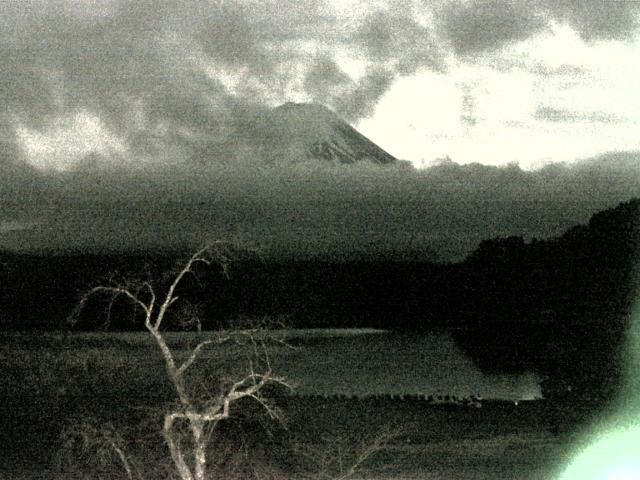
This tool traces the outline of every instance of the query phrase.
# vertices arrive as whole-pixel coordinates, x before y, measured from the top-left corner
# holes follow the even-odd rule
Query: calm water
[[[298,348],[273,359],[275,370],[296,382],[296,391],[302,394],[339,394],[352,395],[393,394],[454,395],[462,397],[480,394],[483,398],[518,399],[528,399],[541,398],[538,376],[533,373],[514,375],[482,373],[456,344],[448,333],[433,333],[426,335],[403,334],[374,330],[304,330],[290,332],[289,338]]]
[[[404,334],[379,330],[344,329],[340,330],[291,330],[284,333],[295,349],[277,349],[271,359],[274,372],[287,378],[295,384],[295,391],[304,394],[365,396],[379,394],[408,395],[454,395],[460,397],[479,395],[486,399],[532,399],[541,397],[538,376],[532,373],[515,375],[495,374],[483,374],[456,344],[448,333],[433,333],[421,335]],[[134,365],[146,375],[156,371],[153,366],[162,366],[160,358],[155,354],[156,346],[145,332],[115,333],[94,332],[74,334],[78,362],[90,357],[107,369]],[[166,333],[166,337],[179,351],[182,345],[196,342],[198,334],[182,332],[178,333]],[[51,334],[35,341],[45,352],[50,344],[55,359],[62,335]],[[7,334],[3,342],[16,348],[20,334]],[[26,345],[33,345],[35,340],[26,335]],[[164,371],[160,368],[157,372],[161,377]],[[115,340],[125,343],[120,346]]]

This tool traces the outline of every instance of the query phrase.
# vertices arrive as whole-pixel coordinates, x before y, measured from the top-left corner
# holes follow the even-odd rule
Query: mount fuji
[[[263,112],[243,127],[242,132],[226,142],[225,151],[241,151],[247,148],[266,163],[289,163],[302,161],[317,160],[340,164],[354,164],[360,162],[369,162],[380,165],[395,164],[397,159],[363,135],[332,111],[320,104],[308,103],[294,103],[290,102]]]

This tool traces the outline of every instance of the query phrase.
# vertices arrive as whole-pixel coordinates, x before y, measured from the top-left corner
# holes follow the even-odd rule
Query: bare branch
[[[144,282],[144,286],[146,286],[148,291],[150,295],[150,300],[147,312],[149,316],[152,313],[155,306],[156,298],[155,292],[152,286],[149,282]]]
[[[153,307],[154,295],[151,296],[152,301],[149,305],[145,304],[137,295],[127,288],[111,286],[98,286],[93,288],[84,294],[73,311],[69,318],[69,322],[73,324],[77,321],[82,311],[91,297],[100,294],[110,294],[111,296],[108,307],[108,314],[107,325],[110,318],[110,312],[113,304],[118,297],[123,296],[125,297],[135,305],[141,307],[148,318],[151,314],[151,308]],[[153,290],[149,284],[149,289],[152,294]]]
[[[178,273],[169,287],[164,300],[156,317],[154,325],[155,329],[159,329],[166,312],[170,305],[174,303],[177,299],[174,295],[175,290],[185,276],[192,271],[193,265],[197,263],[203,263],[206,265],[210,265],[211,261],[203,256],[206,252],[210,250],[211,246],[205,246],[192,255],[183,268]]]
[[[395,432],[388,430],[383,430],[374,437],[373,441],[363,446],[357,454],[355,460],[345,469],[341,466],[341,474],[333,479],[336,480],[345,480],[352,477],[363,464],[366,461],[372,456],[383,449],[385,445],[391,440],[399,436],[400,432]]]
[[[139,306],[147,313],[149,312],[149,306],[147,305],[129,290],[125,288],[117,287],[111,287],[99,286],[95,287],[87,293],[86,298],[87,298],[97,293],[101,293],[101,292],[114,294],[114,299],[121,295],[123,295],[133,302],[135,304]]]
[[[189,356],[180,366],[177,370],[178,375],[183,375],[186,370],[194,363],[202,350],[205,346],[217,343],[215,340],[206,340],[201,342],[194,348]]]
[[[265,407],[269,415],[277,418],[272,409],[267,406],[263,398],[257,393],[269,383],[279,384],[291,389],[291,387],[284,378],[272,376],[270,371],[262,374],[251,373],[240,380],[234,383],[218,402],[214,403],[204,414],[204,420],[216,422],[224,419],[229,418],[231,405],[240,399],[249,397],[257,401]]]
[[[111,442],[111,447],[113,448],[121,462],[127,474],[128,480],[133,480],[132,469],[128,460],[123,450],[117,446],[114,442]]]

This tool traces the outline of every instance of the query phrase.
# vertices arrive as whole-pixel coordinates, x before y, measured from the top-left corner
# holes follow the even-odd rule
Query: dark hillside
[[[476,310],[464,321],[466,328],[456,331],[456,339],[483,369],[509,371],[533,369],[547,376],[543,389],[544,396],[574,398],[600,405],[611,399],[620,384],[624,361],[622,348],[628,321],[639,289],[637,272],[640,249],[640,200],[635,199],[594,215],[587,226],[576,226],[557,239],[527,243],[519,238],[498,239],[485,242],[460,266],[466,273],[468,296],[465,303]]]

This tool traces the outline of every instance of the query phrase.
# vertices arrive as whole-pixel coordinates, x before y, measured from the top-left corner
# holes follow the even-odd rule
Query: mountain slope
[[[327,108],[319,104],[287,103],[266,112],[260,117],[251,128],[251,143],[265,161],[269,162],[309,160],[318,159],[343,164],[352,164],[363,161],[369,161],[375,164],[391,164],[397,161],[395,157],[376,145]]]

